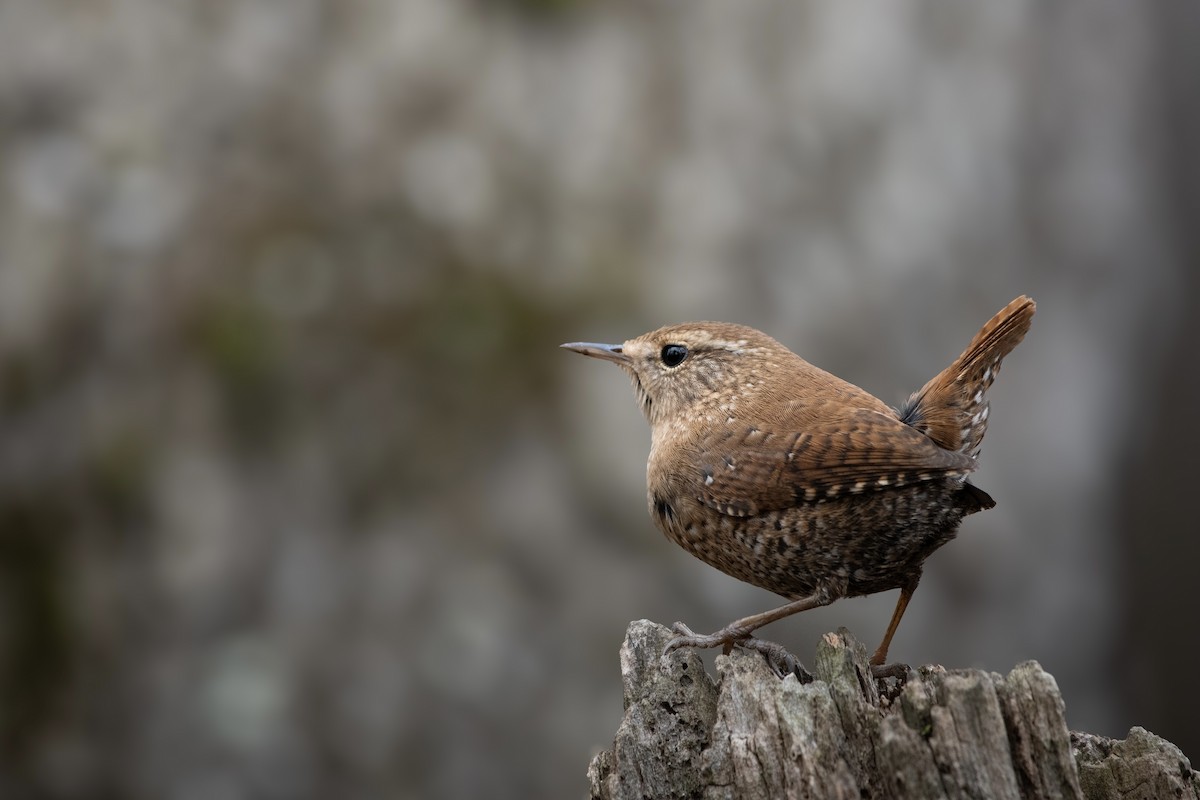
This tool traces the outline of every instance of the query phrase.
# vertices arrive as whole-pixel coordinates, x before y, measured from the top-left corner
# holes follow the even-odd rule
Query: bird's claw
[[[700,649],[709,649],[721,646],[725,654],[731,652],[733,646],[739,645],[752,638],[749,631],[737,628],[727,627],[713,634],[703,635],[697,634],[682,622],[676,622],[671,629],[678,635],[667,644],[664,652],[668,653],[680,648],[685,647]]]
[[[906,682],[911,669],[907,664],[897,662],[885,665],[871,664],[871,668],[872,676],[877,680],[881,681],[889,679],[896,679],[902,684]]]
[[[801,684],[811,683],[816,678],[806,670],[798,658],[785,649],[781,644],[752,637],[737,642],[737,646],[747,650],[753,650],[762,654],[774,673],[780,678],[784,678],[793,674]]]
[[[683,638],[694,638],[698,636],[685,623],[677,621],[672,626],[672,631],[679,635],[666,646],[668,652],[680,646],[685,646],[681,644],[676,644],[676,642]]]
[[[761,653],[774,673],[781,679],[792,673],[802,683],[810,683],[814,678],[803,666],[801,662],[781,645],[753,637],[748,631],[727,628],[710,635],[698,635],[682,622],[677,622],[671,627],[677,636],[668,643],[664,651],[664,655],[682,647],[706,649],[722,646],[724,654],[729,654],[734,646]]]

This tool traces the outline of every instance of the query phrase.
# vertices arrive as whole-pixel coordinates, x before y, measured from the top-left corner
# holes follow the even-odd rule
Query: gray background
[[[1040,302],[1032,332],[998,378],[978,482],[999,500],[933,558],[892,648],[898,660],[1003,670],[1032,657],[1058,677],[1072,727],[1116,736],[1141,723],[1198,756],[1196,524],[1190,502],[1197,470],[1197,200],[1198,14],[1189,4],[873,2],[330,0],[10,0],[0,5],[0,786],[5,798],[579,797],[589,756],[610,740],[621,714],[617,651],[627,621],[642,617],[709,630],[778,601],[692,560],[655,532],[644,508],[647,428],[619,371],[556,349],[563,340],[619,341],[668,322],[715,317],[767,330],[808,359],[896,404],[951,360],[991,314],[1021,292]],[[873,647],[895,603],[893,593],[844,602],[772,626],[768,635],[809,656],[822,632],[845,624]]]

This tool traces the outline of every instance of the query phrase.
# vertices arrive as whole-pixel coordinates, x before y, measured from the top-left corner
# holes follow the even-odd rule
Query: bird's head
[[[614,362],[630,375],[642,410],[651,425],[691,418],[702,418],[717,413],[731,414],[739,401],[756,392],[764,376],[764,364],[794,356],[774,339],[752,328],[729,323],[693,322],[664,327],[618,344],[604,344],[581,342],[562,344],[564,348],[589,356]]]

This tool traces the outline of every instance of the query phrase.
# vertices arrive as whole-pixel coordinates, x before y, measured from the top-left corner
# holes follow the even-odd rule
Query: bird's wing
[[[969,456],[941,448],[933,440],[895,418],[874,410],[856,409],[834,419],[809,422],[801,430],[772,431],[748,425],[731,425],[708,433],[699,444],[698,498],[709,507],[733,516],[746,516],[831,499],[842,495],[877,491],[941,477],[964,476],[975,469],[976,461]]]

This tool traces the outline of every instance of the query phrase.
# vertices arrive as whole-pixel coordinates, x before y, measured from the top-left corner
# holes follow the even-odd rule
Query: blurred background
[[[1071,727],[1117,737],[1142,724],[1200,758],[1200,701],[1193,690],[1200,535],[1189,498],[1197,475],[1200,212],[1200,12],[1191,4],[886,1],[862,4],[631,0],[8,0],[0,5],[0,794],[7,798],[581,797],[589,757],[611,741],[622,712],[617,652],[628,620],[644,617],[710,630],[779,601],[696,562],[653,529],[643,495],[648,429],[619,370],[556,349],[563,340],[620,341],[665,323],[710,317],[762,328],[818,364],[896,404],[949,362],[992,313],[1023,292],[1040,302],[1033,329],[998,379],[978,483],[999,501],[933,557],[891,651],[898,660],[1002,671],[1035,658],[1058,678]],[[810,658],[821,633],[844,625],[873,647],[896,600],[893,593],[840,603],[772,626],[768,635]]]

